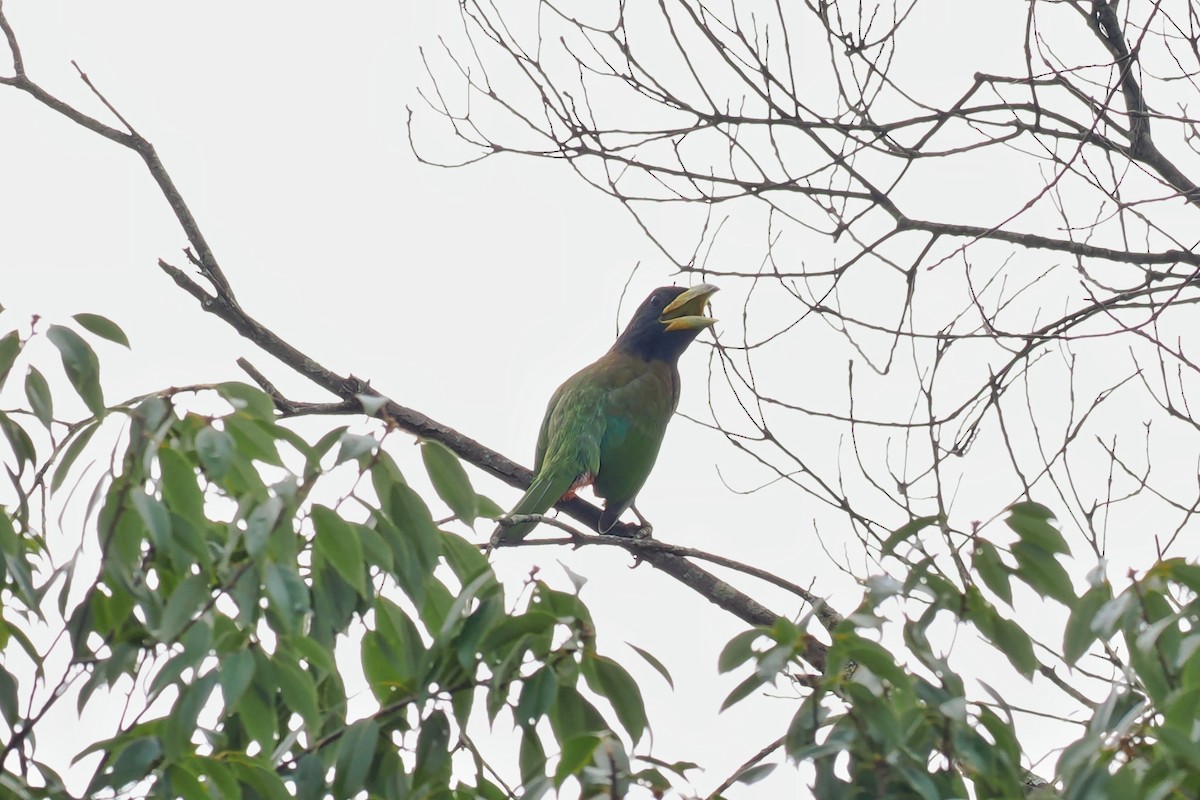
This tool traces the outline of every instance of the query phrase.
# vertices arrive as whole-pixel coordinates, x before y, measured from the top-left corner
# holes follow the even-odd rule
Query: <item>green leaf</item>
[[[485,598],[498,590],[499,586],[492,572],[482,572],[471,583],[466,586],[449,607],[445,614],[437,635],[437,641],[441,644],[450,644],[453,640],[455,631],[461,622],[468,608],[477,596],[481,595]]]
[[[448,785],[450,774],[450,761],[448,748],[450,735],[449,724],[446,714],[440,710],[432,712],[424,721],[418,734],[413,781],[414,788],[427,785],[435,789]]]
[[[260,763],[253,761],[242,763],[237,763],[235,769],[239,781],[248,789],[243,795],[258,800],[293,800],[279,774],[273,769],[266,768]]]
[[[379,737],[379,725],[371,719],[363,719],[351,724],[338,742],[333,793],[335,797],[354,797],[363,787],[367,773],[374,756],[377,741]]]
[[[131,577],[135,564],[141,557],[146,536],[146,530],[139,514],[132,513],[125,501],[124,493],[120,487],[114,486],[109,488],[104,505],[101,510],[99,530],[106,534],[104,570],[107,576],[117,579],[123,587]]]
[[[11,729],[21,717],[19,702],[17,681],[9,671],[0,664],[0,714]]]
[[[42,373],[35,368],[31,366],[26,374],[25,391],[26,397],[35,415],[47,429],[50,429],[53,418],[53,400],[50,388]]]
[[[316,474],[320,472],[320,461],[334,444],[338,442],[347,429],[347,426],[340,426],[326,433],[316,444],[311,446],[306,457],[305,473],[310,474]]]
[[[1035,655],[1031,638],[1016,622],[1003,618],[999,618],[994,631],[994,641],[1005,654],[1012,665],[1027,679],[1031,679],[1038,668],[1039,664]]]
[[[434,523],[428,507],[417,493],[404,483],[394,483],[387,494],[384,506],[387,513],[406,540],[405,546],[410,548],[406,554],[414,555],[417,560],[413,566],[420,567],[422,572],[428,573],[435,567],[442,550],[442,537]],[[387,532],[381,529],[386,538]]]
[[[638,685],[624,668],[612,660],[602,656],[595,655],[584,658],[582,663],[584,676],[590,688],[608,700],[634,744],[639,741],[647,726],[647,720],[642,696]]]
[[[245,541],[247,552],[256,559],[262,556],[265,552],[270,539],[270,535],[276,525],[283,510],[283,501],[277,496],[272,496],[254,508],[247,519],[245,535]]]
[[[80,313],[73,316],[74,320],[89,332],[130,349],[130,343],[125,333],[116,323],[103,316],[89,313]]]
[[[132,741],[120,751],[114,762],[110,773],[102,779],[104,785],[117,789],[125,786],[146,776],[150,769],[162,756],[162,747],[157,737],[143,737]],[[92,786],[86,794],[93,795]]]
[[[556,702],[549,715],[549,720],[553,733],[561,747],[571,739],[584,734],[590,734],[609,730],[610,726],[596,707],[581,694],[575,685],[560,682]]]
[[[793,642],[776,645],[759,656],[755,669],[756,673],[765,681],[773,681],[778,674],[785,668],[792,658],[795,652],[795,646]]]
[[[62,455],[54,471],[50,485],[52,493],[60,488],[69,473],[71,467],[83,451],[100,426],[98,422],[93,422],[78,430]]]
[[[22,474],[26,464],[37,464],[37,453],[31,438],[21,425],[12,419],[4,412],[0,412],[0,429],[4,434],[18,462],[17,476]]]
[[[392,572],[394,567],[394,558],[392,550],[376,529],[360,523],[354,523],[353,527],[361,543],[365,561],[369,575],[371,566],[377,566],[388,572]]]
[[[538,611],[531,611],[521,615],[502,618],[484,637],[479,650],[490,665],[507,665],[506,669],[515,669],[525,649],[535,647],[549,647],[551,634],[557,624],[554,615]],[[492,686],[493,693],[488,695],[493,701],[500,702],[507,696],[507,690],[499,691],[501,685],[508,676],[500,666],[492,669],[496,676]]]
[[[1009,507],[1010,515],[1006,521],[1010,528],[1019,535],[1022,541],[1031,543],[1050,553],[1057,554],[1069,554],[1070,551],[1066,541],[1060,532],[1049,523],[1054,517],[1053,513],[1043,505],[1032,502],[1021,502]]]
[[[1136,594],[1127,590],[1101,606],[1094,617],[1092,623],[1092,627],[1099,637],[1106,638],[1113,635],[1119,627],[1131,624],[1138,614]]]
[[[226,475],[229,469],[234,448],[233,438],[227,433],[215,428],[210,425],[200,430],[195,436],[195,448],[201,464],[207,474],[212,480],[219,481]]]
[[[53,325],[48,330],[46,335],[59,351],[65,371],[70,382],[93,415],[99,417],[105,414],[105,406],[99,378],[99,363],[95,353],[85,340],[72,330],[63,326]]]
[[[278,683],[284,702],[303,719],[310,732],[318,731],[321,725],[322,717],[319,707],[315,682],[311,675],[292,659],[277,653],[272,659],[272,663],[275,668],[275,678]]]
[[[172,642],[208,601],[210,597],[207,579],[203,576],[194,574],[187,577],[176,587],[169,597],[156,635],[160,642]]]
[[[442,532],[441,539],[444,558],[460,582],[465,586],[475,579],[479,574],[490,569],[487,558],[482,553],[477,545],[473,544],[462,537],[450,532]]]
[[[756,671],[732,690],[722,703],[720,707],[719,712],[726,710],[747,697],[766,682]]]
[[[1128,629],[1125,633],[1126,643],[1130,649],[1128,656],[1129,663],[1139,682],[1156,707],[1162,707],[1172,689],[1173,678],[1164,670],[1163,657],[1153,642],[1142,643],[1139,636],[1135,638]]]
[[[1195,593],[1200,594],[1200,564],[1194,563],[1188,563],[1184,558],[1170,558],[1158,562],[1147,571],[1146,578],[1159,577],[1179,582],[1191,589]]]
[[[316,530],[315,543],[315,551],[326,559],[342,577],[362,597],[367,597],[366,572],[363,548],[356,529],[338,516],[336,512],[324,506],[317,505],[312,508],[312,516]]]
[[[739,771],[735,776],[734,781],[746,785],[751,785],[765,778],[778,767],[778,764],[770,763],[765,764],[758,764]]]
[[[558,689],[558,682],[552,667],[545,665],[523,682],[515,714],[517,723],[524,727],[534,726],[553,705]]]
[[[178,764],[171,764],[166,771],[166,777],[169,784],[171,795],[180,797],[184,800],[209,800],[212,796],[194,774]]]
[[[337,670],[333,655],[329,648],[307,635],[301,635],[288,640],[287,645],[294,650],[297,656],[307,662],[316,672],[318,681],[325,676],[332,674]]]
[[[322,800],[326,796],[325,767],[320,757],[314,753],[310,753],[299,759],[294,776],[296,788],[296,800]]]
[[[468,689],[455,691],[451,694],[451,708],[454,718],[460,729],[464,729],[469,724],[476,696],[475,686]]]
[[[442,581],[432,580],[425,586],[424,595],[419,606],[418,610],[421,621],[429,631],[441,631],[446,630],[447,620],[451,619],[448,613],[455,604],[455,597]],[[445,638],[440,642],[445,644]]]
[[[371,453],[379,446],[379,442],[372,436],[343,432],[339,438],[340,446],[336,461],[337,465],[353,460]]]
[[[156,547],[165,551],[169,550],[171,545],[171,532],[170,517],[166,509],[157,498],[141,490],[134,490],[131,494],[133,504],[146,527],[150,533],[151,539]]]
[[[230,762],[214,759],[207,759],[202,762],[204,773],[210,780],[210,786],[215,787],[219,792],[219,797],[234,800],[241,798],[241,789],[234,774]]]
[[[975,571],[983,580],[984,584],[994,593],[1011,606],[1012,602],[1012,593],[1010,581],[1010,568],[1004,564],[995,546],[985,540],[976,538],[972,558],[972,564]]]
[[[506,510],[494,501],[483,495],[476,495],[476,515],[493,521],[499,519],[507,514]]]
[[[17,557],[21,555],[23,549],[22,544],[10,517],[4,507],[0,505],[0,554],[11,557]]]
[[[892,554],[897,546],[915,535],[925,528],[940,522],[940,515],[914,518],[890,534],[882,546],[882,556],[886,557]]]
[[[822,704],[820,693],[814,693],[805,698],[789,724],[785,737],[785,752],[794,759],[799,760],[797,755],[802,749],[817,745],[817,733],[825,724],[830,711]]]
[[[754,655],[752,644],[763,635],[760,629],[751,629],[738,634],[727,643],[718,658],[718,671],[723,674],[731,671],[751,659]]]
[[[426,439],[421,444],[423,460],[432,484],[439,497],[444,501],[458,518],[468,525],[473,525],[477,514],[476,493],[471,485],[469,478],[457,456],[439,442]]]
[[[372,692],[380,703],[388,702],[396,695],[401,694],[414,685],[412,675],[403,671],[406,666],[396,649],[377,631],[368,631],[362,637],[360,647],[360,662],[364,676]]]
[[[302,619],[309,609],[309,599],[308,588],[299,575],[294,565],[271,561],[265,566],[264,583],[267,595],[287,632],[298,630]]]
[[[627,642],[627,645],[630,647],[659,673],[666,681],[671,688],[674,689],[673,679],[665,665],[649,652],[632,644]]]
[[[1102,606],[1112,599],[1111,586],[1105,582],[1086,591],[1072,610],[1064,631],[1064,657],[1068,664],[1073,665],[1088,649],[1098,636],[1092,627],[1096,616]]]
[[[4,384],[17,356],[20,352],[22,345],[17,331],[11,331],[0,339],[0,388]]]
[[[164,448],[159,451],[159,464],[162,476],[162,489],[163,499],[173,511],[200,527],[205,521],[203,495],[197,483],[195,468],[176,450]]]
[[[1016,623],[1001,616],[982,596],[977,589],[973,588],[968,591],[969,605],[966,617],[990,640],[1002,651],[1014,668],[1027,678],[1031,678],[1039,665],[1034,653],[1032,641],[1026,632]]]
[[[241,382],[227,382],[218,385],[216,390],[237,410],[242,410],[250,417],[269,422],[275,418],[275,409],[274,402],[269,395],[257,387]]]
[[[219,680],[227,713],[233,713],[240,699],[250,685],[255,674],[255,662],[253,654],[250,649],[242,648],[227,655],[220,661]]]
[[[543,778],[545,774],[546,757],[545,752],[535,728],[524,728],[519,750],[519,765],[522,782],[528,785],[538,778]]]
[[[242,412],[236,412],[235,414],[225,417],[223,421],[227,433],[232,436],[238,450],[254,459],[273,466],[282,467],[283,463],[280,457],[276,441],[276,427],[272,423],[253,418]]]
[[[265,697],[263,687],[254,686],[242,696],[237,711],[238,717],[250,738],[269,752],[275,743],[277,718],[273,697],[269,700]],[[274,687],[270,687],[272,694]]]
[[[1163,719],[1163,728],[1170,728],[1189,737],[1192,733],[1196,719],[1200,718],[1200,687],[1194,687],[1186,690],[1174,692],[1168,701],[1161,710]]]
[[[177,760],[180,754],[189,751],[191,737],[195,734],[199,715],[207,703],[217,682],[215,671],[210,671],[189,685],[182,685],[179,697],[163,725],[163,748],[168,760]]]
[[[398,605],[380,595],[375,600],[375,630],[367,633],[363,638],[363,663],[364,673],[377,697],[386,698],[394,691],[409,691],[415,688],[418,679],[424,671],[427,652],[418,629],[406,613]]]
[[[599,736],[592,734],[583,734],[570,739],[563,745],[559,760],[555,770],[554,783],[556,789],[560,789],[568,777],[577,773],[590,763],[601,740]]]
[[[1001,719],[994,711],[986,706],[980,706],[978,710],[978,717],[979,721],[992,738],[994,750],[1006,756],[1006,760],[1013,766],[1020,764],[1021,747],[1010,724]]]
[[[1076,598],[1069,575],[1051,552],[1030,541],[1024,540],[1013,544],[1011,551],[1018,565],[1015,575],[1043,597],[1050,597],[1070,607],[1075,604]]]
[[[1177,761],[1186,766],[1193,776],[1200,774],[1200,749],[1194,736],[1182,731],[1172,728],[1160,728],[1155,731],[1155,736],[1159,738],[1166,749],[1171,752]]]

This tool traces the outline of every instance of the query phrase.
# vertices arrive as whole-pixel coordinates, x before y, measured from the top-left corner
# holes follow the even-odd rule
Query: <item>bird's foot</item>
[[[631,537],[640,540],[652,538],[653,526],[640,512],[635,506],[631,506],[631,509],[639,521],[639,526]]]
[[[640,524],[622,522],[615,525],[610,529],[603,531],[601,535],[633,540],[643,540],[652,538],[653,526],[648,523]]]

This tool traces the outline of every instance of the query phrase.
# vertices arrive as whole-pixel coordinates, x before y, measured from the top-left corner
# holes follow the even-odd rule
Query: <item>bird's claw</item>
[[[641,513],[636,506],[632,504],[631,509],[638,520],[639,526],[633,533],[632,538],[639,540],[643,540],[652,538],[653,526]]]

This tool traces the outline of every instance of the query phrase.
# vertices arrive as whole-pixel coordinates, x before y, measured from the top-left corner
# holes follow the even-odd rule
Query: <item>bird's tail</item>
[[[534,480],[527,491],[509,513],[509,516],[525,514],[543,514],[553,506],[571,487],[577,476],[562,470],[544,470]],[[491,540],[493,546],[505,543],[519,542],[536,527],[537,522],[525,522],[512,525],[498,525],[493,534]]]
[[[608,533],[617,523],[620,517],[629,506],[628,504],[612,504],[606,500],[605,508],[602,513],[597,528],[598,532],[602,533]]]

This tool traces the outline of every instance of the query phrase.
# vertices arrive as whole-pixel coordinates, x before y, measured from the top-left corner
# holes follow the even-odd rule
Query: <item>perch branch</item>
[[[342,401],[336,404],[299,406],[283,404],[281,414],[365,412],[358,397],[377,395],[368,382],[351,375],[344,377],[315,361],[251,317],[241,307],[199,225],[151,143],[140,135],[100,92],[81,68],[80,77],[105,108],[127,129],[122,131],[82,112],[50,94],[27,76],[18,43],[0,2],[0,30],[6,38],[13,63],[13,76],[0,76],[0,83],[21,90],[38,102],[83,127],[139,155],[175,215],[192,249],[186,252],[190,262],[213,291],[200,284],[192,274],[161,259],[158,266],[181,288],[195,298],[204,310],[221,319],[254,344]],[[375,412],[375,416],[414,435],[439,441],[466,461],[516,488],[527,488],[532,478],[531,472],[497,452],[418,411],[389,400]],[[641,558],[751,625],[770,625],[778,616],[747,595],[680,556],[668,552],[646,551]],[[578,498],[558,505],[559,510],[595,530],[601,509]],[[264,376],[243,360],[242,366],[260,386],[280,397]],[[824,648],[813,650],[813,657],[823,663]]]

